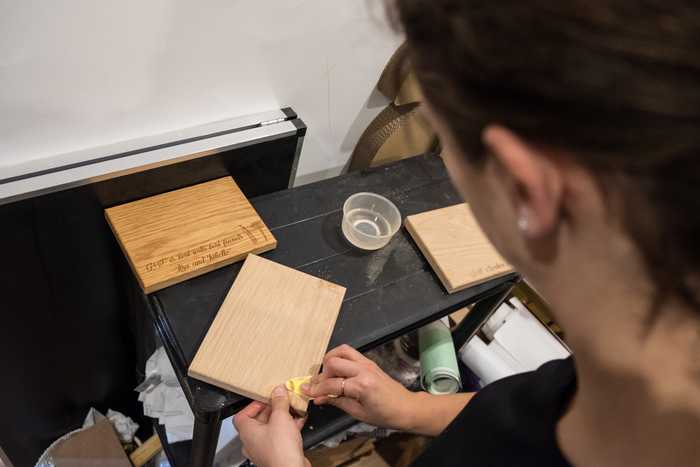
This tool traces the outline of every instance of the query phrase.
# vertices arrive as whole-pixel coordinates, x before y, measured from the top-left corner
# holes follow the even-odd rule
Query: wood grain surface
[[[162,446],[158,435],[154,434],[136,449],[128,455],[133,467],[141,467],[145,464],[162,450]]]
[[[276,248],[277,241],[231,177],[223,178],[105,209],[105,215],[141,286],[147,294],[152,292],[243,259],[248,253],[260,253]]]
[[[345,294],[345,288],[254,255],[249,255],[200,346],[188,370],[190,376],[262,402],[269,402],[270,395],[275,386],[284,384],[289,379],[318,373]],[[308,402],[302,398],[292,398],[293,409],[305,414]]]
[[[490,243],[477,223],[467,204],[460,204],[426,212],[406,217],[405,226],[413,238],[449,293],[455,292],[484,281],[510,273],[513,269],[498,253]]]

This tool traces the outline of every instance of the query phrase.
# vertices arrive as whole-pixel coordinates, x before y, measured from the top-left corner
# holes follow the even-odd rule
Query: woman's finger
[[[317,397],[312,399],[313,403],[318,406],[327,404],[327,403],[330,398],[331,397],[325,396],[320,396],[322,397]]]
[[[276,386],[272,392],[271,397],[271,408],[270,419],[273,423],[276,420],[282,420],[286,418],[291,418],[289,395],[287,389],[283,386]]]
[[[362,371],[362,367],[357,362],[338,357],[332,357],[324,362],[324,372],[327,378],[337,377],[346,378],[350,378],[358,375]]]
[[[241,410],[238,413],[250,418],[254,418],[262,411],[268,406],[261,402],[257,401],[253,401]]]
[[[315,399],[322,397],[339,397],[344,396],[359,400],[361,396],[361,389],[354,378],[326,378],[317,384],[305,385],[302,386],[302,390],[309,396]]]
[[[325,367],[322,372],[313,376],[310,380],[308,384],[317,384],[324,380],[329,378],[329,376],[327,372]]]
[[[268,423],[271,411],[272,410],[271,406],[267,405],[256,417],[253,418],[261,423],[265,424]]]
[[[334,357],[338,357],[347,359],[353,361],[360,362],[366,359],[361,353],[347,344],[343,344],[333,349],[326,354],[324,360]]]
[[[345,380],[344,388],[341,395],[345,398],[349,398],[359,402],[362,396],[362,387],[358,383],[358,378],[350,378]]]
[[[303,389],[305,386],[308,387],[311,385],[315,384],[319,384],[322,380],[326,378],[326,376],[322,373],[320,373],[315,375],[310,379],[308,383],[302,384],[301,388]]]
[[[299,430],[301,430],[306,422],[307,418],[308,417],[299,417],[294,419],[296,425]]]
[[[312,383],[308,385],[302,385],[302,390],[307,395],[311,397],[318,397],[331,395],[332,396],[340,396],[343,389],[343,382],[346,378],[325,378],[316,384]]]
[[[242,440],[249,434],[256,433],[258,429],[263,426],[259,421],[254,418],[248,416],[241,411],[233,417],[233,423],[236,430],[240,433]]]

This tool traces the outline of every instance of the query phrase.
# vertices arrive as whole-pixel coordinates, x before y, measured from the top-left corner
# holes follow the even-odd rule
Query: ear
[[[528,143],[507,128],[496,125],[488,125],[481,136],[485,146],[499,164],[506,183],[512,187],[512,196],[519,229],[528,237],[535,238],[546,235],[555,230],[559,222],[563,197],[563,174],[552,155],[544,150]]]

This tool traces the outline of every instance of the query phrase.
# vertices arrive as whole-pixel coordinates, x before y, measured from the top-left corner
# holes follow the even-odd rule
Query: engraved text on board
[[[508,271],[512,269],[510,265],[504,262],[500,262],[490,265],[480,266],[469,271],[470,276],[475,277],[480,277],[487,276],[491,274]]]
[[[149,262],[145,264],[145,268],[146,272],[153,272],[158,270],[165,266],[172,265],[176,267],[178,273],[184,273],[192,270],[196,270],[211,263],[215,263],[230,255],[233,248],[237,243],[248,241],[254,245],[262,241],[267,241],[268,237],[266,233],[264,224],[259,220],[245,225],[239,224],[237,232],[229,236],[202,244]]]

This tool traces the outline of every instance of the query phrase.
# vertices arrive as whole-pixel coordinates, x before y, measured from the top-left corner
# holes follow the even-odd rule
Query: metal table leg
[[[509,284],[501,290],[475,303],[472,309],[452,333],[454,343],[457,353],[465,343],[473,337],[496,310],[509,296],[515,284]]]
[[[192,451],[192,456],[191,467],[212,467],[215,455],[222,420],[220,411],[201,414],[195,414],[195,421],[193,430]]]

